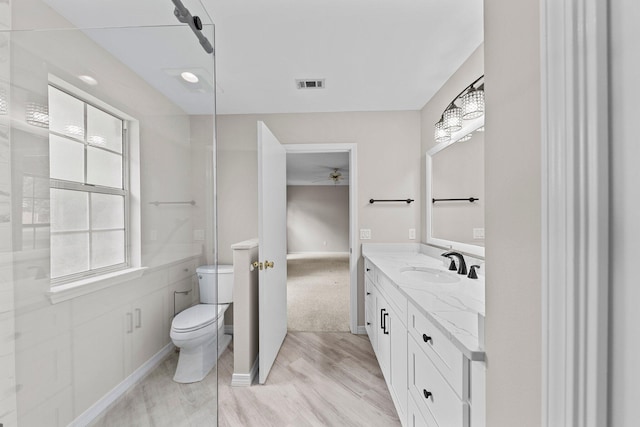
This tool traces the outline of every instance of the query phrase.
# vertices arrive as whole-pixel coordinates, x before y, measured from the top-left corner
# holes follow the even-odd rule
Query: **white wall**
[[[313,252],[349,252],[349,186],[287,186],[287,243],[288,253]]]
[[[485,50],[486,92],[485,150],[486,234],[486,322],[487,392],[487,426],[541,426],[541,416],[541,162],[540,5],[538,1],[485,0]]]
[[[368,228],[372,230],[372,242],[408,242],[408,228],[414,228],[420,233],[420,207],[423,199],[419,180],[421,166],[419,112],[362,112],[254,115],[224,115],[218,117],[218,227],[219,259],[222,264],[232,261],[231,244],[257,236],[257,120],[264,121],[281,143],[357,143],[358,196],[357,205],[358,212],[357,228]],[[368,204],[370,198],[392,199],[408,197],[415,199],[413,204]],[[359,298],[362,298],[363,280],[359,266]],[[363,304],[360,303],[359,324],[363,324],[364,319]],[[360,252],[360,241],[354,251]]]
[[[637,361],[640,350],[639,330],[640,320],[640,291],[637,260],[639,252],[640,232],[638,186],[640,182],[640,170],[637,163],[640,156],[636,125],[640,112],[640,106],[637,101],[637,71],[640,66],[640,53],[636,45],[640,35],[637,19],[640,14],[640,3],[622,0],[611,0],[610,5],[609,31],[610,75],[610,142],[611,152],[610,171],[611,175],[610,190],[610,265],[609,386],[609,427],[624,427],[637,424],[637,406],[640,399],[640,366]]]

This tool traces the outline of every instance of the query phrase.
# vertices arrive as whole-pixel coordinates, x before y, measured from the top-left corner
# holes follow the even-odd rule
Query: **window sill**
[[[141,277],[144,273],[147,267],[135,267],[85,279],[80,280],[62,285],[57,286],[47,293],[52,304],[55,304],[85,295],[128,281]]]

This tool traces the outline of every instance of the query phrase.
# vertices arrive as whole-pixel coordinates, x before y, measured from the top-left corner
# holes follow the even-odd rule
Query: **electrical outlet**
[[[360,229],[360,239],[363,240],[370,240],[371,238],[371,230],[369,229]]]
[[[414,240],[416,239],[416,230],[414,228],[410,228],[409,231],[409,239]]]
[[[479,239],[477,240],[484,239],[485,237],[485,233],[484,228],[473,228],[473,239]]]

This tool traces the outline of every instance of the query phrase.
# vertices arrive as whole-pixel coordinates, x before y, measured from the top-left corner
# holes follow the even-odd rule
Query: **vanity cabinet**
[[[132,364],[128,370],[128,375],[152,357],[168,343],[167,336],[167,329],[164,323],[164,291],[160,290],[137,300],[132,304],[131,309],[132,318],[131,347],[132,354],[131,359]]]
[[[405,418],[407,403],[407,339],[406,316],[406,298],[393,288],[383,288],[378,282],[383,282],[387,279],[377,275],[374,266],[365,264],[365,319],[367,323],[367,332],[369,337],[394,403],[401,419]]]
[[[365,311],[366,329],[402,424],[410,426],[457,427],[485,427],[485,362],[470,360],[456,345],[449,336],[428,317],[418,305],[401,290],[369,260],[365,257]]]
[[[367,277],[365,277],[365,328],[375,354],[377,355],[377,332],[376,309],[376,296],[375,289],[371,280]]]
[[[75,406],[78,413],[86,409],[116,386],[166,345],[167,330],[164,326],[164,290],[159,290],[132,301],[74,328],[73,341],[75,392]]]

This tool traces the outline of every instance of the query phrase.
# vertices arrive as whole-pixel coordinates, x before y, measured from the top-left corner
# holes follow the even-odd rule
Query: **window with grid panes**
[[[128,203],[126,141],[126,121],[51,85],[48,90],[49,104],[50,189],[51,257],[51,276],[53,285],[117,270],[128,267],[127,240],[127,207]]]

